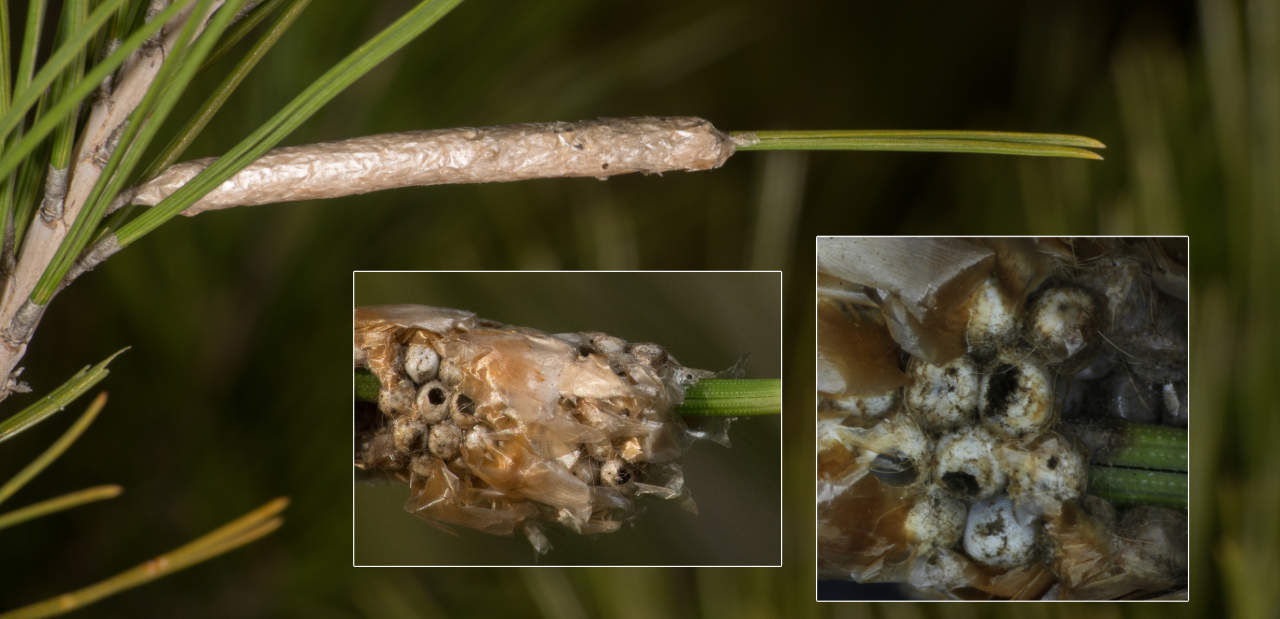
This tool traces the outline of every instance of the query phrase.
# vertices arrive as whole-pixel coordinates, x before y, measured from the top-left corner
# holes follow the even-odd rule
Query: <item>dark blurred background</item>
[[[1280,11],[1275,1],[1018,3],[700,1],[627,3],[580,0],[522,4],[472,0],[344,94],[288,138],[293,144],[395,130],[638,114],[695,114],[726,130],[781,128],[964,128],[1074,132],[1106,141],[1105,162],[1030,160],[993,156],[854,153],[742,153],[708,173],[412,189],[313,203],[237,209],[173,222],[82,279],[54,301],[26,358],[30,383],[45,391],[82,366],[131,344],[104,384],[113,398],[93,428],[65,457],[13,500],[16,505],[97,483],[121,482],[124,496],[5,532],[3,608],[56,594],[150,558],[281,493],[295,499],[281,531],[233,554],[103,602],[85,616],[446,616],[532,614],[549,617],[1004,616],[1016,611],[1049,616],[1275,616],[1280,548],[1280,412],[1276,406],[1277,215],[1280,193]],[[1192,604],[1171,606],[819,605],[813,603],[813,237],[821,233],[1192,234]],[[352,269],[748,268],[785,269],[785,567],[778,569],[353,569],[351,565],[349,366]],[[250,78],[187,156],[215,155],[235,143],[328,67],[411,5],[407,2],[340,2],[318,0]],[[4,445],[0,471],[17,470],[64,428],[69,416]],[[216,64],[186,99],[191,110],[231,65]]]

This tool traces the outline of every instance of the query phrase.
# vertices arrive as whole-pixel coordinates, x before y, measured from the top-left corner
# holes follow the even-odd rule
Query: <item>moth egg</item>
[[[977,501],[969,510],[963,540],[964,551],[972,559],[988,566],[1000,568],[1011,568],[1025,564],[1031,560],[1035,553],[1039,528],[1036,521],[1019,522],[1015,515],[1012,503],[1007,496],[1000,495]]]
[[[968,571],[972,563],[960,553],[949,548],[939,547],[932,550],[928,555],[920,557],[912,563],[908,579],[910,585],[922,589],[943,591],[968,585],[970,579]]]
[[[421,384],[435,378],[439,368],[440,358],[437,352],[427,344],[415,343],[407,346],[405,350],[404,368],[406,373],[414,383]]]
[[[378,407],[381,412],[390,417],[396,417],[412,413],[415,407],[415,391],[412,383],[404,379],[397,377],[382,386],[378,396]]]
[[[935,474],[942,487],[953,494],[967,499],[988,497],[998,492],[1006,485],[1007,477],[999,459],[999,443],[991,433],[980,427],[971,426],[944,436],[938,441]]]
[[[979,399],[979,376],[974,363],[965,356],[961,356],[939,367],[917,359],[910,363],[908,369],[908,383],[905,393],[907,405],[924,428],[933,432],[944,432],[970,423],[978,407]]]
[[[868,427],[853,427],[842,424],[830,424],[831,437],[851,452],[861,454],[858,459],[868,461],[869,472],[876,476],[881,483],[892,486],[908,486],[929,478],[932,463],[933,443],[911,416],[904,411],[900,411]]]
[[[680,367],[676,367],[673,371],[671,376],[675,383],[681,387],[686,388],[690,387],[706,376],[697,373],[687,368]]]
[[[630,468],[622,459],[610,458],[601,465],[599,473],[601,481],[606,485],[614,487],[622,486],[629,482],[632,478],[632,474]]]
[[[434,473],[432,465],[434,459],[431,455],[423,455],[415,456],[411,461],[409,467],[410,472],[420,477],[429,477]]]
[[[431,453],[444,460],[450,460],[458,454],[463,438],[462,432],[455,425],[442,423],[431,427],[428,437],[428,446]]]
[[[1082,454],[1065,439],[1056,435],[1048,435],[1037,441],[1028,449],[1013,447],[1006,448],[1005,453],[1006,468],[1009,479],[1009,495],[1021,511],[1032,511],[1036,513],[1055,513],[1063,502],[1078,498],[1084,494],[1087,482],[1087,464]]]
[[[410,416],[401,416],[394,420],[391,427],[394,444],[397,450],[406,453],[416,452],[422,450],[422,440],[427,428],[426,424],[421,421]]]
[[[1031,361],[1005,358],[983,377],[981,387],[981,414],[984,425],[993,432],[1008,438],[1023,438],[1035,435],[1049,426],[1053,418],[1053,398],[1051,377],[1043,367]]]
[[[969,353],[988,358],[1014,335],[1017,322],[1016,305],[1002,292],[995,277],[989,277],[974,292],[970,297],[968,319],[965,331],[965,339]]]
[[[667,354],[664,348],[657,344],[651,343],[637,343],[629,346],[628,352],[641,362],[650,365],[651,367],[659,365],[667,361]]]
[[[1027,327],[1027,339],[1041,357],[1050,363],[1059,363],[1075,356],[1084,350],[1093,341],[1098,322],[1096,318],[1097,306],[1093,296],[1084,289],[1073,287],[1055,287],[1045,291],[1034,300],[1028,310]]]
[[[449,416],[448,402],[449,394],[444,385],[439,380],[433,380],[422,385],[417,394],[416,403],[419,417],[425,422],[434,424],[444,420]]]
[[[445,358],[439,362],[438,371],[439,379],[447,386],[455,387],[461,383],[463,379],[463,371],[460,363],[453,359]]]
[[[865,396],[846,396],[827,399],[831,406],[838,410],[848,412],[854,417],[866,419],[879,418],[892,411],[899,401],[898,395],[900,391],[896,389],[882,394]]]
[[[964,502],[948,494],[938,491],[932,491],[919,498],[911,508],[906,517],[904,526],[908,540],[922,549],[937,547],[948,547],[957,543],[961,538],[966,521],[967,507]]]
[[[470,397],[463,393],[456,392],[450,396],[448,403],[448,408],[450,420],[456,425],[462,428],[469,428],[477,424],[479,421],[475,415],[475,403]]]
[[[608,355],[612,355],[622,353],[626,347],[626,342],[620,338],[610,335],[602,333],[590,333],[586,335],[588,345],[596,351]]]
[[[933,443],[912,418],[904,413],[899,413],[877,424],[867,434],[863,447],[874,451],[878,454],[871,464],[871,472],[888,485],[906,486],[928,478],[932,457]]]

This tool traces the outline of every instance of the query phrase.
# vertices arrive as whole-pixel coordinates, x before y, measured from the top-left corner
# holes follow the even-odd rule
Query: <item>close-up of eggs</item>
[[[899,584],[906,599],[1185,599],[1187,576],[1186,452],[1187,390],[1186,238],[953,238],[819,237],[817,244],[818,295],[817,527],[820,580]]]

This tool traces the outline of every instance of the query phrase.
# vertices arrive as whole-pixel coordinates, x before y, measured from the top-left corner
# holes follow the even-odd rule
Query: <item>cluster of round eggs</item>
[[[684,367],[656,343],[629,343],[604,333],[551,334],[479,319],[469,312],[422,306],[378,306],[356,309],[355,366],[369,369],[381,384],[375,412],[357,423],[355,463],[359,469],[400,479],[411,486],[407,510],[437,522],[460,525],[500,535],[521,531],[540,553],[550,547],[539,523],[555,522],[582,534],[614,531],[636,511],[634,497],[642,495],[689,500],[677,459],[689,436],[675,411],[687,387],[709,373]]]
[[[1057,540],[1047,539],[1047,530],[1075,517],[1062,515],[1085,502],[1089,473],[1087,458],[1073,437],[1060,433],[1059,418],[1080,413],[1063,404],[1064,394],[1079,376],[1114,360],[1114,347],[1105,341],[1119,306],[1107,289],[1089,285],[1087,278],[1052,277],[1022,301],[1011,300],[993,276],[975,287],[963,304],[965,354],[938,364],[904,355],[905,386],[883,393],[851,395],[822,393],[819,399],[819,563],[826,575],[866,582],[905,582],[923,590],[945,593],[975,587],[1000,597],[1044,593],[1052,583]],[[839,312],[880,320],[876,311],[825,300],[840,306]],[[1012,576],[1020,584],[1001,588],[1001,576]]]

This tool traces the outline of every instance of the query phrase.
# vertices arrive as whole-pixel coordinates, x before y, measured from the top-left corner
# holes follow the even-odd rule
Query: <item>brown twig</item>
[[[11,276],[5,280],[0,305],[0,377],[10,377],[25,353],[27,345],[44,311],[44,306],[30,302],[30,296],[40,278],[69,232],[103,170],[103,163],[112,155],[119,129],[140,103],[156,77],[165,58],[177,42],[181,28],[175,27],[186,20],[190,11],[183,11],[158,32],[155,42],[142,45],[123,66],[118,79],[109,95],[95,102],[78,140],[79,147],[74,157],[60,216],[49,218],[43,216],[34,218],[24,240],[20,255]],[[202,20],[198,30],[203,29],[209,18],[224,2],[216,0]],[[0,401],[10,393],[6,380],[0,382]],[[163,9],[168,2],[154,0],[148,10]]]

